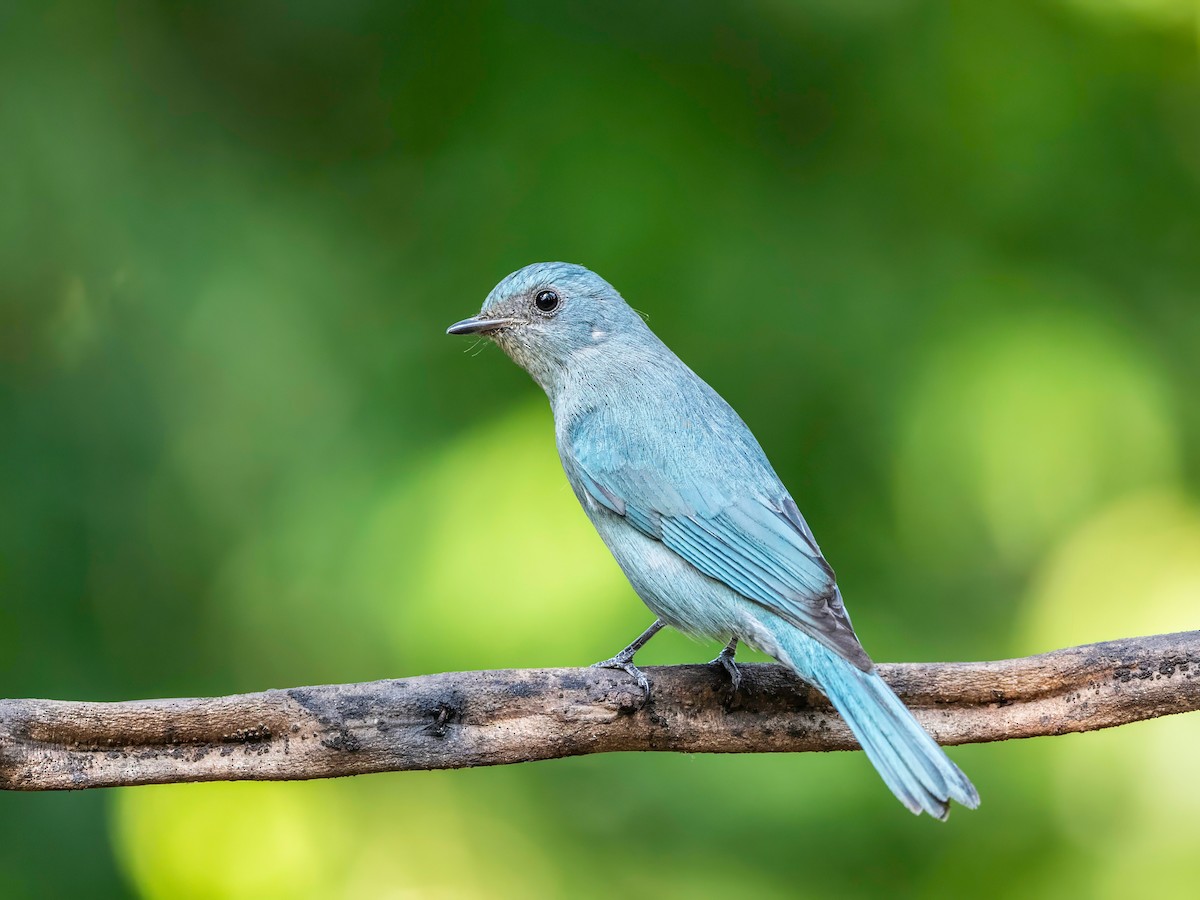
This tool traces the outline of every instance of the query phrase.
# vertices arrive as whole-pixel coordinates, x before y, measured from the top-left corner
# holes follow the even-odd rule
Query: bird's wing
[[[649,466],[588,439],[572,441],[572,466],[584,490],[596,503],[621,516],[640,531],[662,543],[704,574],[783,618],[865,671],[873,665],[858,641],[844,607],[833,570],[825,560],[796,505],[772,474],[770,480],[777,485],[777,496],[739,495],[728,478],[704,479],[675,467]]]

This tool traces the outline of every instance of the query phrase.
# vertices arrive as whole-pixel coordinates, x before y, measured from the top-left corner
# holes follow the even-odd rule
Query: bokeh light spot
[[[1078,520],[1100,502],[1130,488],[1173,480],[1179,469],[1178,441],[1163,383],[1155,366],[1115,330],[1082,315],[1058,313],[1001,321],[954,336],[930,359],[903,420],[897,458],[897,508],[906,541],[931,560],[953,565],[956,554],[999,555],[1013,567],[1036,559],[1049,538]]]
[[[581,663],[603,649],[591,636],[597,623],[627,613],[635,600],[624,578],[583,513],[567,482],[556,454],[552,421],[544,400],[540,399],[487,423],[440,452],[392,494],[381,499],[364,537],[357,568],[363,584],[391,614],[392,625],[406,660],[442,668]],[[420,532],[419,553],[408,537]]]
[[[1170,717],[1097,733],[1056,739],[1052,745],[1056,807],[1060,829],[1092,858],[1083,876],[1091,887],[1074,886],[1089,896],[1117,898],[1135,881],[1146,891],[1181,893],[1191,888],[1180,879],[1195,857],[1194,824],[1200,813],[1200,782],[1184,775],[1192,770],[1193,749],[1200,741],[1200,719],[1193,715]],[[1177,491],[1161,490],[1133,494],[1110,505],[1072,534],[1044,565],[1030,596],[1026,629],[1029,649],[1041,649],[1137,635],[1187,630],[1195,627],[1196,596],[1200,596],[1200,507]],[[1197,674],[1176,667],[1169,675],[1159,671],[1153,677],[1193,678]]]

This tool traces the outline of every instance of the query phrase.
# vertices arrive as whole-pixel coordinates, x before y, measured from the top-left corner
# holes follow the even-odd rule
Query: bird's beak
[[[520,324],[519,320],[510,318],[497,318],[493,319],[477,317],[472,317],[458,322],[450,326],[445,333],[453,335],[486,334],[504,327]]]

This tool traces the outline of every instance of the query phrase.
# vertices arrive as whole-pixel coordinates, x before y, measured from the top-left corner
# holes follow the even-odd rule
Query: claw
[[[593,664],[591,668],[604,668],[624,671],[634,678],[646,697],[650,696],[650,686],[646,675],[628,659],[623,659],[621,653],[618,656]]]
[[[592,665],[593,668],[604,668],[622,670],[634,678],[643,692],[645,699],[649,698],[650,688],[648,679],[632,662],[637,652],[660,630],[664,627],[662,620],[656,620],[647,630],[628,646],[615,656]]]
[[[732,685],[732,691],[736,693],[740,687],[742,675],[735,661],[735,657],[738,639],[733,637],[718,656],[711,661],[710,665],[721,665],[729,675]]]

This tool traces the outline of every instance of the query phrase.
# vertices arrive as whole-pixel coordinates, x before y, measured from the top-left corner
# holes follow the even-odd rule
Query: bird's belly
[[[674,628],[694,636],[727,639],[733,635],[763,650],[765,631],[760,623],[764,610],[726,586],[704,575],[660,542],[643,534],[623,518],[598,509],[592,518],[597,530],[643,602],[658,616]]]

